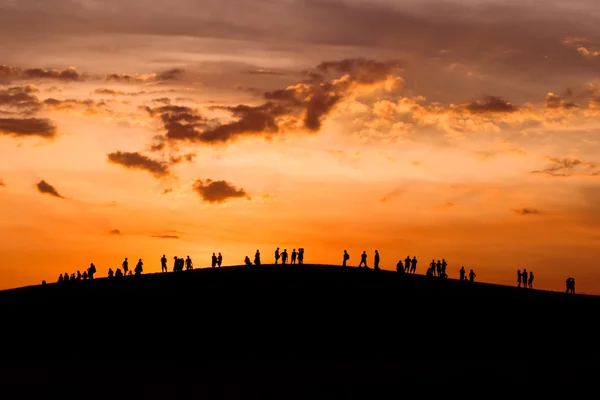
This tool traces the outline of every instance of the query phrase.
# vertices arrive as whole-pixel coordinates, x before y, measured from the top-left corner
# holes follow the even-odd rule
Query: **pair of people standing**
[[[528,288],[532,289],[533,279],[534,281],[534,275],[532,271],[528,273],[526,269],[525,268],[522,272],[519,270],[517,271],[518,277],[518,287],[521,287]]]

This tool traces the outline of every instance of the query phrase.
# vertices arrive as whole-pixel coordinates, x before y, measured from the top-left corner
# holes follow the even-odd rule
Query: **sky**
[[[416,255],[420,274],[431,259],[447,259],[449,277],[457,277],[460,266],[474,270],[479,281],[515,285],[518,268],[535,272],[534,287],[563,292],[567,277],[575,277],[578,291],[600,295],[600,25],[600,4],[595,0],[477,0],[250,0],[52,0],[0,0],[0,289],[57,281],[59,273],[84,271],[93,261],[101,277],[128,257],[131,262],[143,258],[145,272],[160,272],[160,256],[192,257],[196,267],[209,265],[212,252],[222,252],[225,265],[238,265],[260,248],[263,262],[272,262],[275,249],[305,248],[305,262],[341,264],[343,250],[349,250],[351,266],[359,263],[362,251],[381,253],[381,268],[394,270],[397,260]]]

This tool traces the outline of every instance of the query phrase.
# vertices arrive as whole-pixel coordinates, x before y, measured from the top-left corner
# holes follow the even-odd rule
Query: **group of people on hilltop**
[[[291,253],[290,264],[303,264],[304,258],[304,248],[298,248],[298,250],[294,249]],[[279,264],[279,260],[281,259],[281,264],[283,265],[287,264],[289,256],[286,248],[281,253],[279,247],[277,247],[274,253],[275,265]],[[254,258],[253,263],[247,255],[244,260],[244,265],[249,266],[255,265],[257,266],[261,265],[261,255],[259,250],[257,248]]]
[[[445,278],[448,278],[446,271],[448,264],[444,258],[439,260],[432,259],[426,272],[426,276]],[[399,260],[396,266],[396,272],[403,274],[415,274],[418,261],[415,255],[412,257],[408,256],[403,260]],[[380,255],[377,249],[374,252],[373,266],[375,270],[380,270],[379,266],[380,262]],[[369,268],[367,262],[367,255],[366,251],[363,251],[358,268]],[[346,267],[350,256],[346,250],[344,250],[343,257],[342,267]],[[460,271],[460,280],[462,281],[466,280],[466,272],[463,265]],[[470,282],[474,282],[476,275],[471,268],[468,279]]]
[[[89,268],[82,273],[78,270],[76,274],[72,273],[69,277],[69,274],[65,272],[64,275],[59,273],[59,277],[57,282],[67,282],[71,281],[92,280],[96,272],[96,268],[92,262]]]
[[[533,272],[528,272],[525,268],[523,271],[519,270],[517,271],[518,277],[518,287],[528,288],[532,289],[533,287],[534,276]]]
[[[288,257],[291,264],[303,264],[304,258],[304,248],[293,249],[289,258],[287,248],[282,251],[277,247],[274,254],[275,264],[279,264],[280,259],[282,265],[288,264]],[[133,271],[129,270],[128,258],[124,259],[122,266],[114,271],[109,267],[108,278],[136,275],[141,275],[143,271],[143,260],[139,259]],[[59,275],[58,282],[63,282],[87,280],[92,280],[96,271],[95,265],[91,263],[89,268],[82,273],[78,271],[70,275],[66,273]],[[446,271],[448,264],[444,258],[439,260],[432,259],[426,272],[426,276],[448,278]],[[408,256],[403,260],[399,260],[396,266],[396,272],[404,274],[416,274],[418,260],[416,256]],[[533,289],[534,274],[524,269],[517,271],[517,279],[518,287]],[[174,256],[173,272],[194,269],[192,260],[189,255],[185,259]],[[459,272],[461,281],[475,282],[476,273],[471,268],[467,279],[465,267],[463,265]],[[211,259],[211,268],[222,267],[223,257],[221,253],[213,253]],[[244,264],[248,266],[255,265],[261,265],[261,254],[257,249],[253,263],[247,255],[244,260]],[[566,292],[575,294],[575,278],[569,277],[566,281]],[[380,253],[375,249],[372,267],[376,270],[380,270]],[[368,256],[366,251],[362,252],[358,268],[369,268],[367,260]],[[160,260],[161,266],[161,272],[168,272],[166,256],[164,254]],[[346,268],[350,255],[344,249],[342,266]]]

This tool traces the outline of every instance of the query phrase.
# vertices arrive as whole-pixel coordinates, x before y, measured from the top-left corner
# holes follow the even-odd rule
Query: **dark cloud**
[[[106,102],[102,101],[96,101],[92,99],[86,99],[82,100],[76,99],[68,99],[60,100],[53,98],[47,98],[42,103],[46,109],[57,111],[67,111],[79,109],[83,109],[89,114],[95,114],[101,112],[106,112],[111,113],[111,111],[106,108]]]
[[[128,152],[116,151],[107,155],[109,162],[121,165],[127,168],[132,169],[144,170],[149,172],[158,178],[166,177],[169,173],[168,164],[152,159],[137,152]]]
[[[64,199],[64,197],[58,193],[58,191],[51,185],[42,179],[41,181],[36,184],[37,189],[40,193],[49,195],[63,199]]]
[[[6,185],[2,178],[0,178],[0,187],[6,187]]]
[[[526,216],[527,215],[538,215],[542,213],[537,209],[533,208],[522,208],[520,209],[512,209],[512,211],[520,215]]]
[[[108,233],[111,235],[121,235],[121,231],[118,229],[113,229],[115,230],[110,230]]]
[[[170,161],[173,164],[178,164],[182,162],[192,162],[196,156],[198,154],[194,153],[189,153],[184,155],[176,156],[171,156]]]
[[[163,190],[162,194],[165,195],[173,192],[173,189],[171,188],[167,188]]]
[[[220,204],[225,202],[229,199],[236,198],[244,198],[250,199],[250,198],[243,188],[238,189],[233,185],[223,180],[219,181],[214,181],[210,179],[203,180],[199,179],[193,184],[193,190],[202,198],[204,202]]]
[[[284,118],[288,124],[290,120],[297,120],[303,128],[310,132],[319,132],[322,123],[337,103],[345,97],[356,84],[369,85],[381,82],[399,70],[400,66],[397,61],[382,62],[363,59],[350,59],[341,61],[323,62],[317,66],[318,73],[307,74],[308,79],[294,86],[264,93],[265,103],[258,105],[214,106],[213,109],[227,110],[236,120],[221,124],[209,121],[200,114],[198,110],[189,107],[169,105],[154,108],[143,107],[149,114],[162,120],[167,140],[176,141],[185,141],[210,144],[232,142],[244,136],[264,136],[268,138],[283,131]]]
[[[57,135],[57,128],[51,120],[42,118],[26,118],[22,119],[8,118],[0,118],[0,134],[10,135],[16,137],[26,137],[37,136],[49,139],[55,138]]]
[[[6,107],[20,110],[27,114],[31,114],[40,110],[40,102],[37,96],[32,93],[40,92],[35,86],[29,85],[23,86],[11,87],[7,89],[0,90],[0,107]]]
[[[543,174],[554,177],[566,177],[578,175],[583,176],[600,176],[600,165],[594,162],[584,161],[573,158],[564,158],[546,157],[549,163],[545,168],[530,172],[533,174]]]
[[[185,70],[178,68],[175,68],[162,72],[158,74],[157,75],[156,79],[160,81],[164,81],[177,80],[182,79],[185,73]]]
[[[248,74],[255,75],[264,75],[281,76],[286,75],[282,72],[274,71],[272,70],[258,69],[256,70],[252,70],[247,72]]]
[[[152,238],[169,239],[180,239],[180,237],[175,235],[153,235]]]
[[[25,69],[4,65],[0,65],[0,80],[5,80],[9,81],[14,80],[57,80],[67,82],[84,80],[86,77],[76,71],[76,69],[72,67],[64,69],[55,69],[33,68]]]
[[[113,96],[113,97],[118,96],[129,96],[136,97],[134,96],[152,95],[164,93],[173,93],[178,91],[174,89],[163,90],[147,91],[128,92],[106,88],[100,88],[93,91],[94,94]]]
[[[465,110],[474,114],[491,113],[511,113],[519,110],[520,109],[509,102],[500,97],[494,96],[488,96],[484,99],[479,101],[472,102],[464,106]]]
[[[546,107],[555,109],[560,108],[570,109],[571,108],[576,108],[579,106],[578,105],[574,103],[569,101],[565,101],[562,97],[553,93],[548,93],[546,97]]]

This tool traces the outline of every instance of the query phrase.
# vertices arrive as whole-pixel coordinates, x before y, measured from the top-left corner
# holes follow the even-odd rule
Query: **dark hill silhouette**
[[[335,381],[350,381],[354,375],[387,381],[402,377],[443,382],[470,374],[477,382],[502,373],[520,382],[531,360],[544,360],[535,371],[536,376],[581,377],[583,364],[563,361],[584,358],[598,350],[597,323],[600,297],[559,293],[412,275],[404,275],[393,272],[319,265],[263,265],[200,269],[175,273],[157,274],[43,285],[0,291],[0,309],[3,317],[5,357],[71,359],[139,359],[148,360],[179,359],[178,365],[199,365],[210,360],[222,360],[212,364],[216,370],[227,360],[296,360],[319,359],[338,360],[311,366]],[[299,378],[277,368],[270,372],[282,382]],[[252,368],[244,369],[238,363],[246,380],[259,373]],[[436,368],[444,369],[442,375],[437,375]]]

